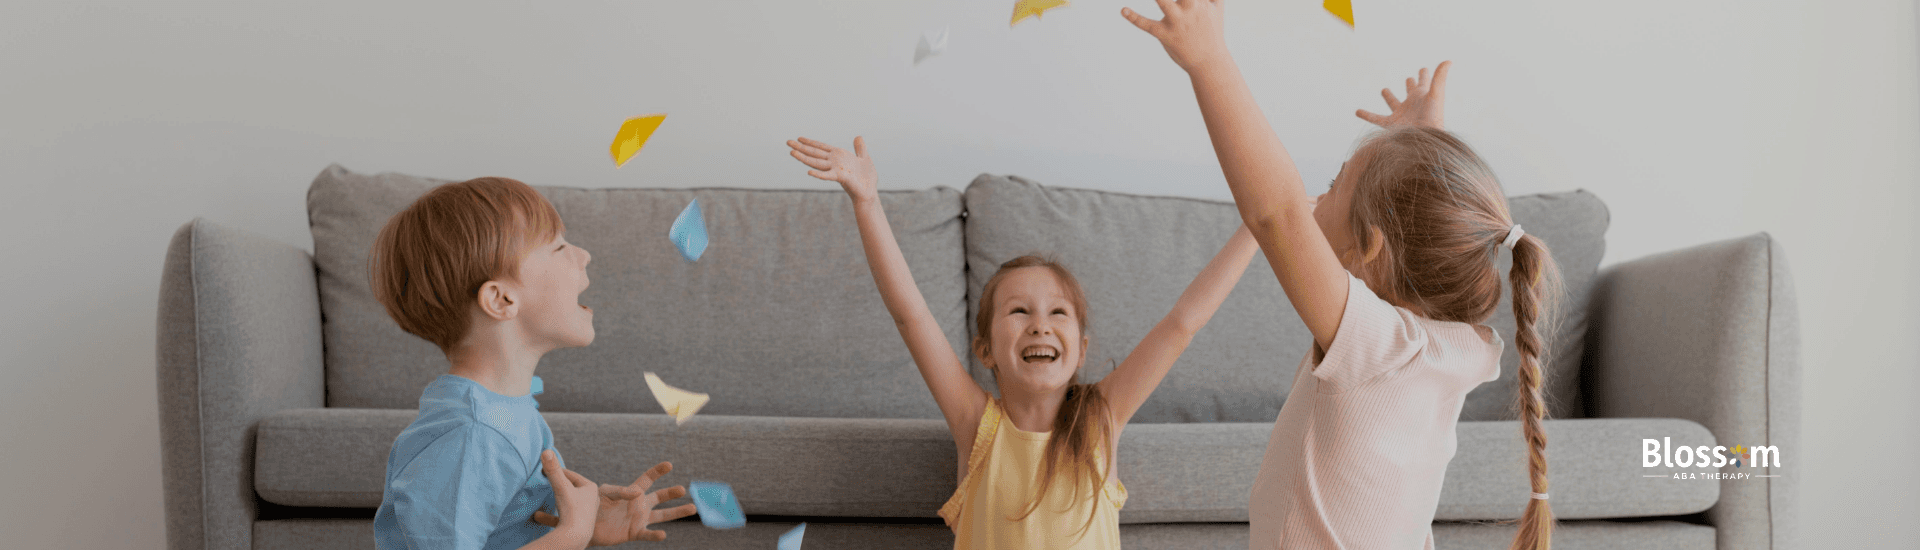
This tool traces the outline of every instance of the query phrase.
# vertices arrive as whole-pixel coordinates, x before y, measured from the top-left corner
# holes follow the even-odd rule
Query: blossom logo
[[[1737,445],[1730,449],[1724,446],[1673,446],[1670,436],[1659,439],[1643,439],[1642,468],[1664,467],[1669,468],[1773,468],[1782,466],[1780,451],[1777,446],[1753,446]],[[1675,479],[1713,479],[1717,480],[1780,477],[1779,475],[1761,474],[1757,475],[1749,472],[1693,471],[1674,471],[1666,474],[1643,475],[1643,477],[1667,477]]]

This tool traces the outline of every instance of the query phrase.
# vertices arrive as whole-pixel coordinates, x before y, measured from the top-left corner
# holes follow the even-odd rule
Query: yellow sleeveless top
[[[1118,513],[1128,497],[1124,486],[1115,478],[1096,496],[1080,491],[1076,502],[1064,502],[1075,492],[1065,476],[1054,481],[1045,500],[1027,517],[1014,521],[1031,504],[1050,432],[1025,432],[1006,420],[996,399],[990,397],[978,427],[964,478],[939,513],[956,535],[955,549],[1119,549]],[[1088,519],[1090,512],[1094,518],[1089,526]]]

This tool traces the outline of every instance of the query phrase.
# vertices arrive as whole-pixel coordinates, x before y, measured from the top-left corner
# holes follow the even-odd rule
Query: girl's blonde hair
[[[1009,520],[1018,521],[1030,516],[1039,506],[1061,470],[1074,487],[1067,503],[1079,501],[1081,487],[1090,489],[1090,498],[1099,495],[1107,480],[1103,457],[1096,451],[1112,434],[1111,417],[1107,401],[1095,384],[1081,384],[1077,369],[1053,424],[1038,479],[1040,484],[1033,501],[1022,514]],[[1036,267],[1050,269],[1074,307],[1077,324],[1083,336],[1087,334],[1088,316],[1087,303],[1083,289],[1066,267],[1054,259],[1028,254],[1003,263],[983,287],[971,351],[993,370],[990,359],[992,323],[995,318],[995,293],[1005,276],[1017,269]],[[1084,533],[1092,524],[1094,517],[1091,513],[1079,532]]]
[[[1359,251],[1381,246],[1381,256],[1361,268],[1363,277],[1388,300],[1420,307],[1430,319],[1480,324],[1492,316],[1499,303],[1501,284],[1494,259],[1514,224],[1501,185],[1485,162],[1466,144],[1447,131],[1429,128],[1396,128],[1371,136],[1361,147],[1365,155],[1352,196],[1351,228]],[[1542,392],[1545,347],[1539,328],[1542,312],[1557,305],[1562,280],[1545,241],[1524,232],[1512,249],[1512,265],[1508,278],[1513,294],[1517,349],[1520,355],[1518,409],[1528,447],[1528,471],[1533,493],[1548,494],[1548,470],[1545,455],[1546,437],[1541,425],[1546,413]],[[1528,498],[1512,549],[1549,549],[1555,520],[1547,500]]]

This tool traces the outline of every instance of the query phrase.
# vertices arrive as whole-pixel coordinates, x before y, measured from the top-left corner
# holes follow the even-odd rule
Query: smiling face
[[[548,349],[586,346],[594,340],[593,311],[578,302],[579,295],[590,285],[585,269],[592,256],[584,249],[567,242],[563,233],[556,233],[550,241],[529,250],[522,258],[514,281],[505,282],[520,299],[517,315],[531,344]]]
[[[1053,269],[1042,266],[1012,268],[1001,274],[991,294],[992,304],[986,350],[975,349],[983,363],[995,372],[996,381],[1004,388],[1015,387],[1031,392],[1043,393],[1063,388],[1072,382],[1083,361],[1088,342],[1082,326],[1083,312],[1066,286]]]

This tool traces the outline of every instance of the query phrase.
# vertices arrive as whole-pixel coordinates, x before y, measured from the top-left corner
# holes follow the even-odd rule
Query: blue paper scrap
[[[801,550],[802,546],[802,539],[805,533],[807,524],[804,522],[781,536],[778,542],[777,550]]]
[[[688,261],[697,261],[708,246],[708,237],[703,215],[697,200],[695,198],[678,216],[670,228],[669,238]]]
[[[712,529],[731,529],[743,527],[745,523],[745,517],[733,492],[728,484],[720,482],[694,481],[687,485],[702,523]]]

